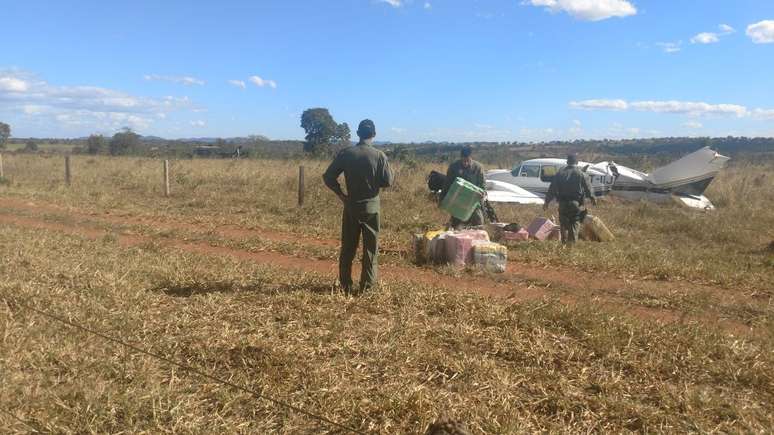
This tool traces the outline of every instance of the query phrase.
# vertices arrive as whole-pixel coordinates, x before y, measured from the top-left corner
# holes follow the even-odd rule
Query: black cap
[[[577,165],[578,161],[577,156],[574,154],[568,154],[567,159],[567,165]]]
[[[359,138],[364,139],[370,139],[375,137],[376,133],[375,126],[373,121],[369,119],[365,119],[360,122],[358,127],[357,134]]]
[[[469,146],[463,146],[460,153],[461,157],[465,158],[466,157],[470,157],[472,154],[472,148]]]

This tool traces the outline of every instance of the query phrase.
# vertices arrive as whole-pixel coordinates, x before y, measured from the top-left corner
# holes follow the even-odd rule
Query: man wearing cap
[[[380,189],[391,186],[393,182],[393,175],[390,169],[386,155],[372,146],[373,139],[376,135],[374,122],[367,119],[360,122],[357,133],[360,140],[356,146],[346,148],[339,152],[324,174],[323,179],[326,185],[337,195],[344,205],[342,221],[341,248],[339,263],[339,281],[345,292],[351,293],[353,284],[351,274],[352,265],[357,249],[361,233],[363,238],[363,254],[360,287],[361,291],[373,287],[377,282],[378,263],[377,259],[378,247],[378,236],[380,229]],[[345,177],[346,193],[342,191],[338,178],[343,171]]]
[[[545,198],[543,210],[547,210],[550,202],[554,199],[558,200],[559,206],[560,228],[562,243],[571,245],[577,242],[581,223],[586,214],[586,210],[584,206],[585,198],[589,198],[592,204],[596,206],[596,200],[588,177],[577,165],[577,158],[573,153],[567,156],[567,166],[558,171],[551,183]]]
[[[461,149],[460,159],[452,163],[447,170],[446,185],[442,193],[441,199],[445,196],[448,191],[457,177],[461,178],[485,190],[486,187],[483,168],[480,164],[472,159],[472,150],[468,145]],[[457,218],[452,216],[451,222],[451,226],[456,229],[462,226],[479,226],[484,224],[482,207],[479,205],[469,219],[464,222]]]

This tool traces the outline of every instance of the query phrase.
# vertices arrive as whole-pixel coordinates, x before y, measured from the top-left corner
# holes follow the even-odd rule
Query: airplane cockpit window
[[[517,177],[519,174],[520,169],[521,165],[521,162],[520,162],[516,164],[515,164],[511,172],[511,175],[515,177]]]
[[[523,177],[538,177],[540,174],[540,166],[538,165],[524,165],[521,167],[520,176]]]

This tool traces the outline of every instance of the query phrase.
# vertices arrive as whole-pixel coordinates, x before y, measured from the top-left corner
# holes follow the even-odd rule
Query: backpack
[[[433,192],[442,191],[446,186],[447,180],[447,176],[434,170],[432,170],[427,179],[428,188]]]

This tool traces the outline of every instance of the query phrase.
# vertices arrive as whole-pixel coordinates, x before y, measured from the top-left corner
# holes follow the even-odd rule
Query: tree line
[[[741,154],[774,154],[774,138],[756,137],[728,137],[719,138],[701,137],[673,137],[638,139],[616,139],[528,142],[446,142],[390,143],[378,145],[383,147],[390,158],[404,162],[423,161],[445,162],[456,157],[463,145],[474,149],[477,159],[488,164],[506,165],[526,158],[560,156],[569,151],[592,156],[660,157],[667,158],[688,153],[705,146],[732,157]],[[244,138],[187,140],[169,140],[152,137],[142,137],[127,126],[110,137],[94,134],[85,139],[16,139],[25,145],[22,151],[35,152],[39,150],[39,143],[67,143],[76,147],[73,151],[87,154],[134,155],[157,155],[187,157],[194,156],[195,148],[207,145],[223,150],[216,155],[230,155],[239,146],[252,157],[283,158],[297,158],[306,154],[318,157],[329,157],[341,149],[352,145],[350,127],[346,122],[338,123],[327,108],[306,109],[301,115],[300,126],[305,132],[305,141],[279,141],[256,135]],[[11,127],[6,123],[0,122],[0,149],[5,149],[11,137]]]

